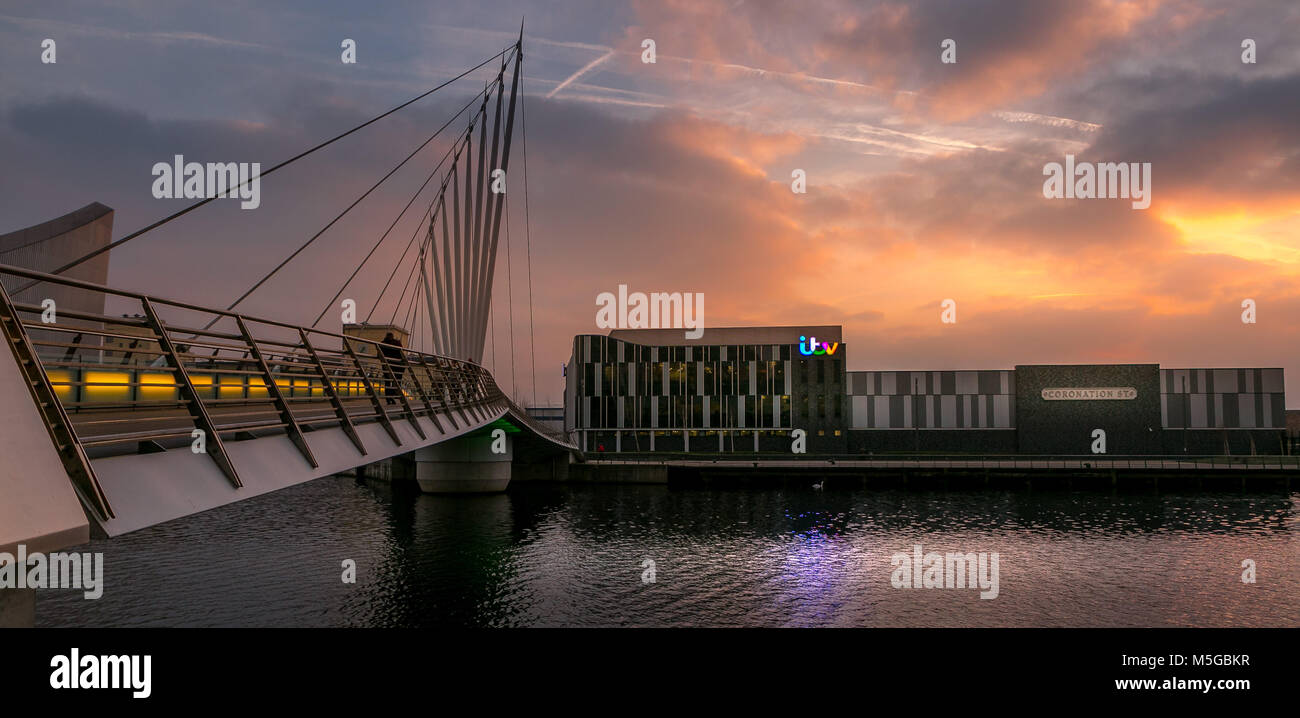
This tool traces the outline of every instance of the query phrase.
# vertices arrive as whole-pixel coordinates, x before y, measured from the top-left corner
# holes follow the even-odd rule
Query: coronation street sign
[[[1044,400],[1129,400],[1137,398],[1137,390],[1132,387],[1098,387],[1094,388],[1043,388],[1040,394]]]

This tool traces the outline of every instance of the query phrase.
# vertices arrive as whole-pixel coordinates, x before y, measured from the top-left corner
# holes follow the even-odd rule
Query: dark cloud
[[[1294,197],[1300,189],[1300,75],[1256,80],[1220,79],[1214,83],[1214,92],[1194,92],[1205,100],[1137,111],[1108,126],[1088,154],[1100,159],[1151,162],[1160,193],[1191,194],[1198,202],[1217,196],[1249,201]]]

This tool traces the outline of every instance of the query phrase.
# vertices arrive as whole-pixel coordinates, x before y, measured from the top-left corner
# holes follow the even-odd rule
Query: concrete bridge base
[[[492,448],[494,441],[490,434],[460,438],[420,449],[414,452],[416,468],[415,477],[422,491],[426,493],[488,493],[505,491],[511,479],[513,452],[508,441],[504,453],[493,453]]]

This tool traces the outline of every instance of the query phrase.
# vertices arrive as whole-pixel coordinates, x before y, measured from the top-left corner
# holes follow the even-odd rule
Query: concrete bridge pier
[[[494,441],[490,434],[467,436],[419,449],[414,452],[416,467],[416,480],[424,493],[488,493],[505,491],[512,476],[513,447],[505,441],[505,453],[493,453],[492,448]]]

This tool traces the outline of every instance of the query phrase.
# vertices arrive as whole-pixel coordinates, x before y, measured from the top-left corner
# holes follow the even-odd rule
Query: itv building
[[[808,454],[952,453],[1090,455],[1104,431],[1105,453],[1115,455],[1242,455],[1283,453],[1286,427],[1283,370],[1279,368],[1164,368],[1156,364],[1071,365],[1019,365],[1011,369],[948,371],[847,371],[847,349],[840,326],[708,328],[698,340],[685,338],[683,329],[612,330],[608,335],[577,335],[566,373],[566,425],[586,452],[790,453],[793,429],[805,430]]]

